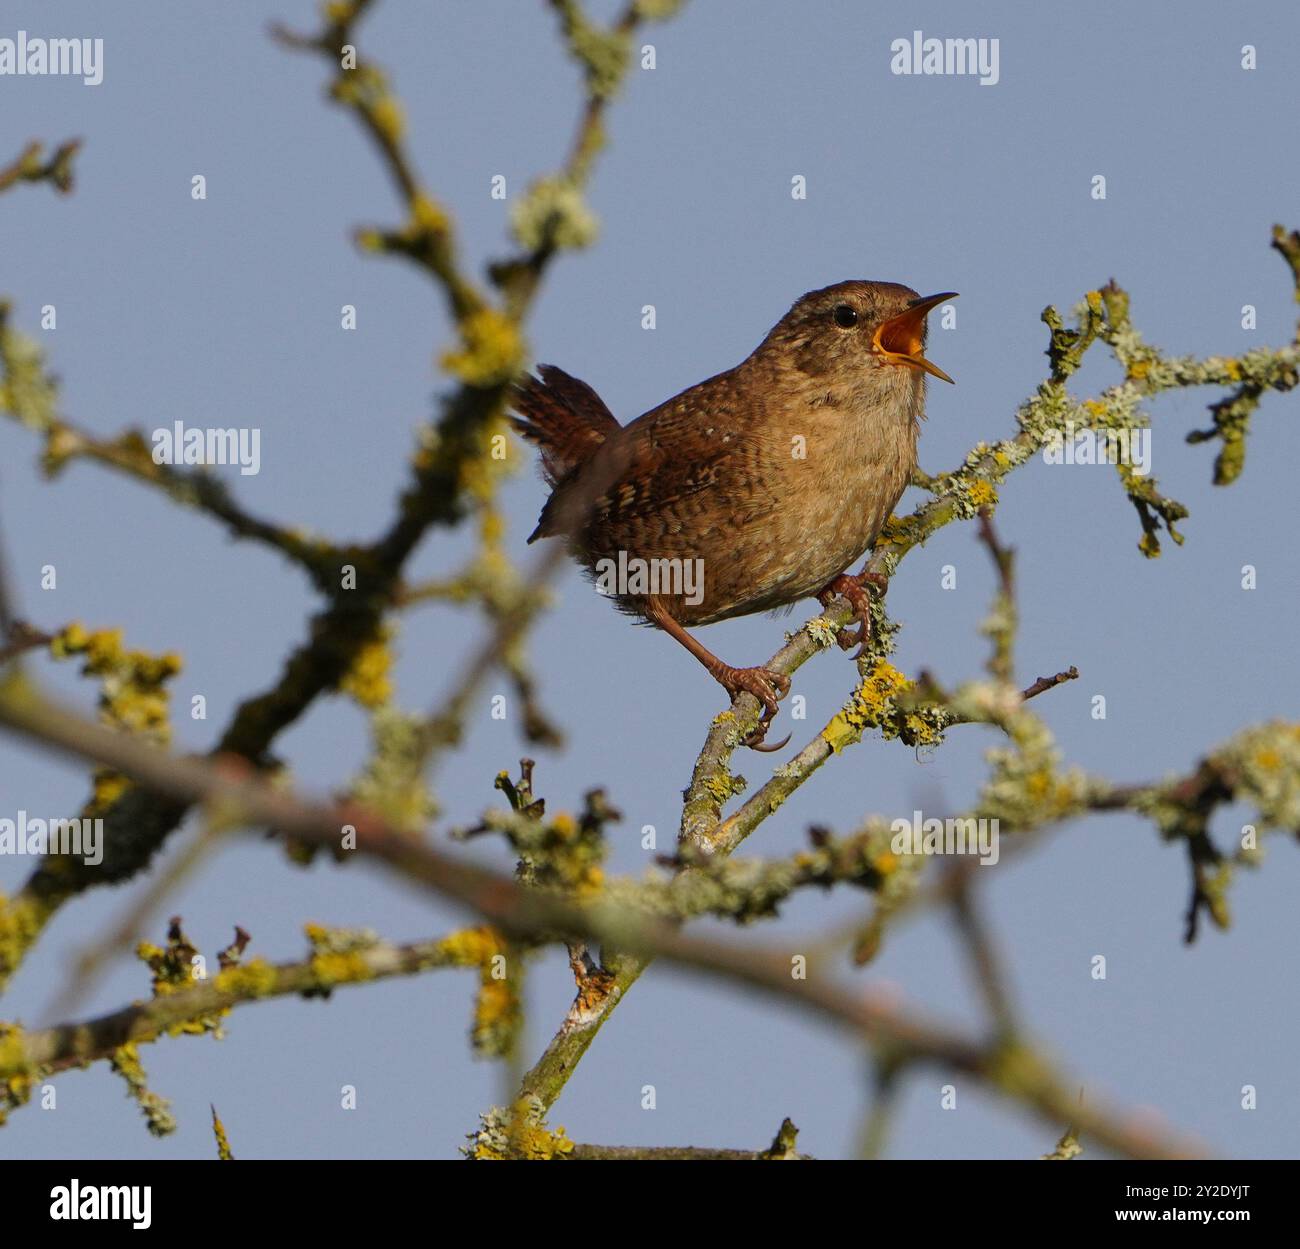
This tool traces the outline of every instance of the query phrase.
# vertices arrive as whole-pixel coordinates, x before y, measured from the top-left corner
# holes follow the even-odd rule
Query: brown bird
[[[865,569],[854,577],[845,572],[874,542],[910,479],[924,407],[925,374],[953,380],[923,356],[928,311],[955,293],[921,297],[908,287],[888,282],[846,281],[803,295],[742,364],[697,384],[622,427],[593,389],[555,366],[543,365],[513,392],[514,426],[540,449],[541,470],[552,491],[530,540],[561,536],[577,560],[622,610],[671,634],[733,695],[748,690],[763,706],[760,722],[745,744],[761,750],[764,735],[790,685],[788,676],[762,667],[735,668],[721,661],[685,630],[689,627],[785,606],[815,595],[824,606],[840,594],[853,605],[860,628],[840,633],[840,645],[865,647],[870,629],[869,585],[884,593],[884,578]]]

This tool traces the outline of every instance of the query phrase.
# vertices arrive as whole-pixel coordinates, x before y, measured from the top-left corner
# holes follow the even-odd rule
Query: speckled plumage
[[[600,559],[703,560],[703,601],[690,605],[682,595],[661,595],[660,603],[682,625],[698,625],[790,604],[816,594],[868,550],[901,495],[916,461],[916,445],[924,402],[924,373],[881,352],[874,336],[880,325],[903,314],[920,299],[914,290],[892,283],[848,281],[803,296],[743,363],[684,391],[621,428],[592,389],[547,365],[516,394],[517,427],[541,448],[544,475],[554,488],[533,537],[564,536],[576,558],[590,571]],[[620,609],[647,618],[646,599],[624,594],[615,598]],[[857,312],[857,323],[845,328],[834,317],[845,304]]]

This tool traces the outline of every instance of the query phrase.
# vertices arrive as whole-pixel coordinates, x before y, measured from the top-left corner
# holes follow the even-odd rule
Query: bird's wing
[[[708,400],[725,389],[711,379],[639,418],[605,441],[591,458],[558,482],[531,539],[578,531],[592,524],[620,542],[643,549],[664,534],[672,534],[706,511],[728,521],[740,522],[762,514],[770,504],[756,460],[761,451],[758,440],[742,435],[741,426]]]

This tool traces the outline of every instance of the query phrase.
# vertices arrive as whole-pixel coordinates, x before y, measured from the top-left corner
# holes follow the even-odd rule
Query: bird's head
[[[957,296],[953,291],[922,297],[906,286],[888,282],[854,280],[840,283],[803,295],[768,335],[756,354],[775,354],[812,379],[874,381],[891,384],[900,379],[899,369],[909,374],[922,372],[951,383],[953,379],[924,356],[928,313],[939,304]],[[888,370],[864,375],[863,370]]]

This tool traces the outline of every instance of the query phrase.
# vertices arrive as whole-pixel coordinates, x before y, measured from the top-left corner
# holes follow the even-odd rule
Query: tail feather
[[[544,479],[553,488],[589,460],[610,434],[621,426],[592,387],[551,365],[539,365],[537,377],[530,377],[514,389],[511,403],[518,415],[511,419],[519,433],[539,448]]]

